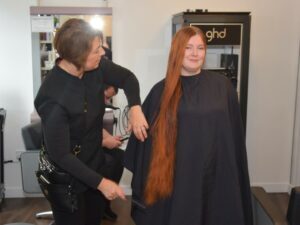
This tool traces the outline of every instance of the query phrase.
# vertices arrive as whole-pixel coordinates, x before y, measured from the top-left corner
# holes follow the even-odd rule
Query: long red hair
[[[173,38],[169,55],[168,64],[166,75],[164,88],[160,104],[160,109],[151,129],[151,133],[153,138],[152,149],[152,153],[147,180],[144,193],[145,202],[148,206],[154,203],[159,199],[163,199],[171,195],[173,188],[174,173],[177,133],[177,112],[180,98],[182,94],[181,79],[180,80],[183,59],[185,54],[185,49],[188,42],[191,37],[199,34],[205,43],[206,38],[202,31],[198,28],[194,27],[184,27],[177,32]]]

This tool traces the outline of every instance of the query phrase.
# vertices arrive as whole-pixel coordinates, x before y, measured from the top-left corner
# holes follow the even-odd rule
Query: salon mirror
[[[53,40],[57,29],[67,20],[71,18],[81,18],[90,23],[94,28],[102,31],[104,35],[104,45],[112,50],[112,9],[108,7],[37,7],[30,7],[31,21],[32,52],[33,72],[33,93],[35,97],[41,84],[47,75],[48,71],[54,66],[55,60],[58,56],[53,47]]]

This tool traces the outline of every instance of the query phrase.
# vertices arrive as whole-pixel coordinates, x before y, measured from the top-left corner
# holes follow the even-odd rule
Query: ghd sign
[[[209,24],[191,23],[190,26],[194,26],[198,27],[203,31],[206,36],[208,45],[240,45],[241,41],[241,29],[242,29],[241,25],[225,25]]]

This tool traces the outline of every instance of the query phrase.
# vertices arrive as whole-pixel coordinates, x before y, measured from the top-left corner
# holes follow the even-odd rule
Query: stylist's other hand
[[[116,136],[108,135],[104,138],[103,138],[102,142],[102,146],[107,148],[109,149],[118,148],[121,144],[122,146],[122,142],[119,140],[121,140],[121,136]]]
[[[147,130],[149,127],[147,122],[143,113],[140,105],[135,105],[130,108],[129,121],[128,131],[133,131],[137,139],[138,139],[143,142],[147,137]]]
[[[114,182],[108,179],[104,178],[103,178],[97,188],[97,189],[101,191],[105,197],[109,200],[112,200],[119,197],[120,198],[124,200],[126,200],[125,194],[122,188]]]

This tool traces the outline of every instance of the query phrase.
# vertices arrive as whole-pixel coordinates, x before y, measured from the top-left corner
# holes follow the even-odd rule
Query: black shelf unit
[[[251,17],[250,12],[210,12],[207,10],[197,9],[193,11],[189,10],[173,15],[172,22],[172,34],[175,34],[177,30],[184,26],[196,26],[202,29],[206,35],[208,39],[216,38],[212,42],[208,42],[208,50],[213,48],[213,50],[226,47],[229,52],[231,47],[231,53],[223,55],[230,55],[239,57],[236,67],[237,72],[236,83],[237,81],[236,89],[239,94],[239,99],[241,112],[244,128],[246,130],[247,109],[248,87],[249,56],[250,46],[250,35]],[[233,54],[234,49],[237,49],[238,54]],[[224,62],[224,56],[220,60],[220,64]],[[213,70],[221,70],[225,68],[219,68],[211,69]],[[220,38],[218,42],[218,34]],[[208,31],[209,29],[213,30]]]

